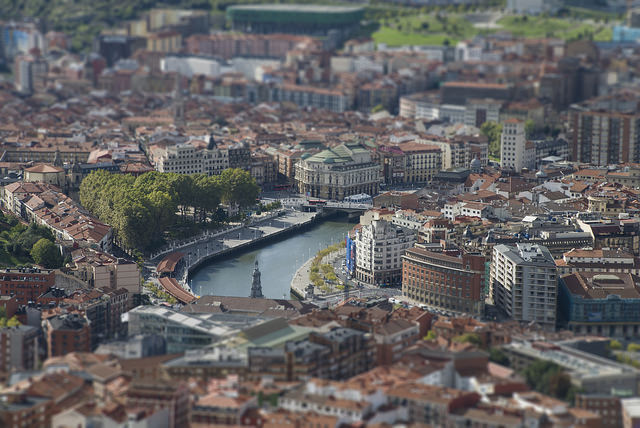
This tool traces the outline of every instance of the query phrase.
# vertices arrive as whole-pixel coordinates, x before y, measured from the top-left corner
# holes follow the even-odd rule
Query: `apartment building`
[[[311,37],[298,35],[274,34],[248,34],[226,33],[219,33],[215,34],[198,34],[188,37],[185,42],[186,52],[194,54],[219,57],[227,60],[236,57],[279,59],[285,59],[288,51],[304,45],[312,46],[315,42]]]
[[[152,160],[157,171],[162,172],[171,172],[181,174],[197,174],[218,175],[223,171],[229,167],[229,153],[227,149],[210,148],[195,144],[189,143],[182,143],[164,148],[158,148],[152,149]]]
[[[341,113],[349,108],[347,96],[343,92],[339,90],[302,85],[288,84],[283,84],[278,90],[276,97],[279,101],[290,101],[301,107],[312,107],[320,109],[325,109],[337,113]]]
[[[399,285],[402,281],[402,256],[405,250],[413,246],[416,241],[416,235],[415,231],[397,226],[390,221],[380,219],[372,220],[370,224],[364,225],[357,231],[355,240],[356,250],[356,279],[369,284],[382,285]]]
[[[564,253],[561,259],[556,259],[556,264],[559,275],[581,272],[626,273],[631,273],[635,275],[640,275],[640,262],[631,253],[618,249],[614,250],[608,249],[578,249],[574,248]]]
[[[109,254],[87,248],[80,248],[72,252],[72,259],[71,274],[82,280],[91,288],[106,288],[114,289],[125,288],[131,296],[140,292],[140,268],[136,263],[123,259],[116,258]]]
[[[400,149],[405,155],[406,159],[405,178],[405,182],[410,183],[429,183],[435,175],[442,169],[442,153],[440,147],[430,144],[424,144],[417,142],[409,142],[398,145]]]
[[[38,340],[40,336],[38,329],[32,326],[23,325],[0,328],[0,378],[6,379],[5,375],[13,371],[19,371],[32,370],[37,367],[38,349]]]
[[[500,164],[503,169],[512,169],[519,174],[523,168],[527,167],[526,160],[526,142],[524,122],[518,119],[509,119],[504,122],[501,137],[501,153]]]
[[[402,290],[403,296],[434,308],[479,316],[484,313],[485,258],[478,254],[466,254],[456,257],[430,251],[415,247],[405,251],[402,257]]]
[[[380,178],[380,166],[372,161],[370,152],[358,144],[350,143],[337,146],[312,155],[304,154],[296,165],[295,170],[296,186],[299,192],[312,197],[341,200],[348,196],[365,193],[369,195],[374,195],[378,193]]]
[[[45,320],[43,324],[46,336],[47,348],[47,355],[49,358],[58,356],[62,356],[72,352],[91,352],[91,331],[88,320],[83,316],[76,313],[53,316]]]
[[[0,294],[4,296],[15,296],[16,302],[20,305],[26,305],[30,302],[36,302],[39,296],[44,293],[55,284],[55,271],[35,267],[33,268],[8,268],[0,271]]]
[[[640,119],[638,94],[629,92],[621,92],[589,100],[583,103],[572,105],[569,110],[570,143],[573,161],[590,163],[596,165],[606,165],[630,162],[640,162]]]
[[[496,245],[493,249],[490,277],[490,294],[494,305],[512,319],[525,322],[535,322],[548,329],[555,329],[556,321],[557,295],[558,283],[554,259],[547,248],[538,244],[519,243],[514,247],[502,244]]]
[[[421,141],[440,148],[441,154],[441,169],[447,170],[445,169],[461,167],[465,168],[469,166],[471,159],[471,146],[466,142],[462,140],[439,140],[433,139],[431,140],[421,140]]]

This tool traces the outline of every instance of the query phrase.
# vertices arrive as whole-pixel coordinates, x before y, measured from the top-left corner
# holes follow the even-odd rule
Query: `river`
[[[200,269],[191,276],[190,285],[193,292],[198,295],[243,296],[248,296],[251,288],[252,276],[255,261],[258,260],[261,277],[263,293],[267,298],[290,298],[290,283],[296,271],[303,263],[322,249],[345,238],[346,233],[355,225],[344,220],[335,220],[325,221],[299,234],[290,236],[282,240],[268,244],[254,250],[232,256],[227,258],[215,259]]]

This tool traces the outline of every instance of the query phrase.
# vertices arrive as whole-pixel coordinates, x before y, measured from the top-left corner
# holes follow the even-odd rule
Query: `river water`
[[[325,221],[299,234],[290,236],[284,239],[244,253],[239,253],[228,258],[215,259],[200,269],[191,277],[190,284],[193,292],[198,295],[241,296],[248,296],[251,287],[254,262],[258,259],[263,293],[267,298],[290,298],[290,284],[297,269],[306,261],[320,250],[332,244],[345,239],[345,235],[355,225],[345,220]]]

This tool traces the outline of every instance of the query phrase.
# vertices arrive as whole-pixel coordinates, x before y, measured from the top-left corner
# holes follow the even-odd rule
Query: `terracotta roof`
[[[169,294],[181,302],[187,304],[191,303],[197,300],[197,297],[191,294],[182,288],[174,278],[163,277],[159,279],[160,283],[165,290]]]
[[[184,253],[180,252],[175,252],[168,255],[158,264],[156,269],[158,273],[172,273],[175,269],[178,262],[184,257]]]
[[[50,165],[44,164],[39,164],[25,169],[26,172],[39,173],[58,173],[63,172],[65,171],[61,168]]]

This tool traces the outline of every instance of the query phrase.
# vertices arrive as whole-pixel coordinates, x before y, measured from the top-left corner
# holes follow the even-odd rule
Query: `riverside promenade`
[[[188,283],[189,274],[195,269],[215,258],[224,256],[253,246],[305,227],[316,221],[317,213],[313,212],[304,212],[284,209],[252,219],[249,224],[233,226],[219,232],[202,235],[177,245],[166,248],[150,257],[148,266],[155,274],[156,263],[168,258],[177,253],[181,253],[181,260],[183,261],[173,273],[173,278],[187,291],[191,293]]]

